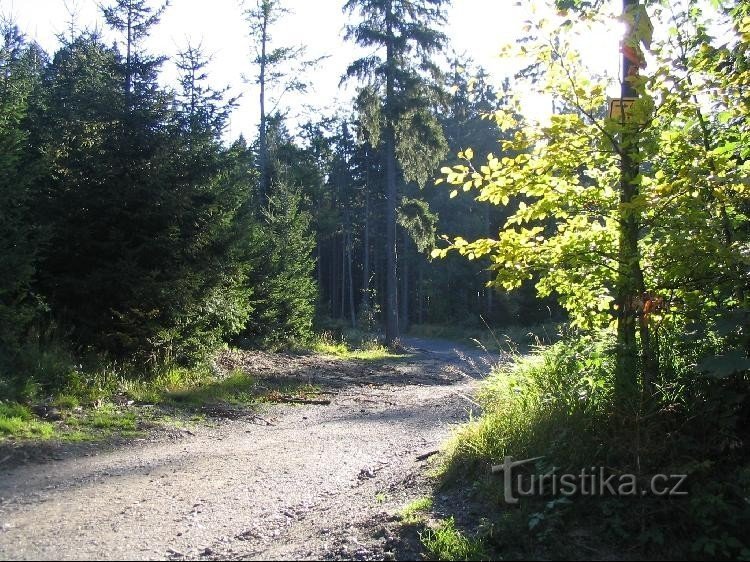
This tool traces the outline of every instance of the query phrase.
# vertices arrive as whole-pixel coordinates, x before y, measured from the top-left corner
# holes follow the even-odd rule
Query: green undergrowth
[[[258,407],[265,403],[287,398],[315,398],[320,391],[316,386],[291,381],[259,379],[251,373],[239,370],[228,373],[220,372],[208,361],[194,367],[166,366],[151,368],[146,374],[126,364],[108,363],[96,358],[76,361],[63,347],[48,346],[35,351],[31,349],[22,363],[25,371],[8,377],[0,371],[0,440],[26,441],[41,440],[81,441],[105,439],[115,435],[128,437],[142,435],[155,426],[173,426],[189,423],[203,416],[204,411],[219,412],[229,409]],[[372,361],[397,359],[401,356],[378,344],[376,339],[359,332],[352,332],[345,338],[336,339],[329,333],[320,334],[305,349],[346,359]]]
[[[480,536],[471,536],[466,532],[457,528],[454,518],[450,517],[443,519],[433,519],[434,499],[427,496],[415,499],[404,506],[397,514],[400,524],[404,526],[404,530],[413,529],[417,534],[425,550],[426,557],[431,560],[481,560],[488,559],[484,544],[484,539]]]
[[[489,560],[483,539],[468,536],[457,528],[454,519],[451,517],[440,522],[433,527],[429,527],[420,533],[420,539],[426,551],[428,558],[432,560],[449,561],[456,560],[460,561],[481,560]]]
[[[238,370],[225,375],[214,371],[206,365],[195,369],[177,368],[164,369],[152,376],[134,376],[112,368],[103,368],[91,373],[82,369],[72,371],[68,381],[60,390],[47,394],[40,388],[5,397],[0,404],[0,440],[25,441],[96,441],[114,436],[129,437],[142,436],[155,427],[181,427],[205,419],[204,411],[212,412],[235,408],[252,408],[284,396],[307,398],[316,396],[318,388],[300,383],[281,383],[261,381],[251,374]]]
[[[439,469],[439,488],[470,499],[482,516],[461,530],[451,521],[422,535],[423,545],[432,558],[443,559],[489,555],[494,558],[514,559],[565,558],[750,559],[750,545],[745,532],[750,526],[750,467],[748,445],[747,373],[717,379],[695,371],[704,349],[679,344],[679,339],[661,333],[663,375],[652,398],[630,407],[618,403],[613,391],[614,353],[609,337],[571,337],[499,369],[486,380],[477,398],[483,408],[482,415],[463,425],[448,444]],[[586,467],[604,467],[608,474],[632,474],[642,483],[658,474],[687,476],[682,490],[688,495],[677,497],[592,495],[578,494],[568,497],[551,492],[520,498],[518,506],[505,504],[503,474],[493,474],[490,468],[509,456],[515,460],[538,458],[513,474],[529,479],[531,474],[578,474]]]
[[[404,358],[406,354],[395,351],[383,345],[375,335],[365,333],[350,328],[344,330],[323,332],[317,335],[310,347],[315,352],[332,355],[342,359],[368,361],[380,361]]]
[[[433,506],[433,499],[429,497],[422,497],[411,502],[402,508],[398,515],[402,523],[406,525],[415,525],[424,522],[426,516]]]
[[[123,437],[134,437],[143,435],[147,425],[146,416],[140,415],[132,409],[123,408],[107,403],[93,407],[85,411],[81,408],[70,409],[50,407],[49,411],[55,411],[53,422],[44,418],[45,414],[37,415],[27,405],[11,402],[0,404],[0,440],[27,441],[46,441],[55,440],[65,442],[96,441],[117,435]]]
[[[550,344],[558,340],[561,325],[550,322],[533,326],[475,327],[469,327],[453,325],[415,324],[409,328],[408,335],[415,337],[443,339],[457,342],[470,347],[479,347],[495,353],[501,352],[508,353],[528,353],[532,348]]]
[[[49,439],[54,435],[55,431],[54,425],[48,422],[41,421],[34,416],[27,406],[16,403],[0,403],[0,439],[9,436],[27,439]]]

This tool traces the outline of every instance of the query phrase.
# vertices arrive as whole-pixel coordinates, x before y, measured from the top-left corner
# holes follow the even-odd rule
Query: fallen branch
[[[422,461],[427,459],[439,453],[441,451],[439,450],[432,450],[419,455],[416,458],[417,461]]]
[[[324,400],[306,399],[294,397],[286,397],[282,396],[273,399],[273,401],[285,403],[310,404],[308,405],[330,405],[332,401],[328,400]]]

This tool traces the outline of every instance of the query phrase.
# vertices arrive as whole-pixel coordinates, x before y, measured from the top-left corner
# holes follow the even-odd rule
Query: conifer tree
[[[375,47],[385,51],[383,55],[373,54],[357,60],[348,67],[347,76],[367,81],[367,87],[360,92],[360,106],[369,110],[366,122],[376,144],[382,138],[387,190],[385,219],[387,268],[386,275],[385,337],[388,344],[395,342],[399,335],[397,298],[396,221],[399,176],[423,184],[445,154],[447,149],[442,130],[431,110],[436,100],[442,97],[437,81],[439,71],[431,56],[441,51],[446,40],[445,36],[434,28],[445,22],[443,10],[448,0],[349,0],[343,8],[348,12],[359,12],[361,23],[347,27],[347,38],[364,47]]]
[[[27,124],[30,105],[38,94],[43,59],[37,46],[27,43],[17,27],[12,22],[4,22],[0,28],[0,146],[0,359],[10,359],[22,342],[23,334],[35,312],[31,284],[35,269],[39,237],[34,224],[28,220],[33,184],[39,170],[37,159],[28,151],[29,135]]]

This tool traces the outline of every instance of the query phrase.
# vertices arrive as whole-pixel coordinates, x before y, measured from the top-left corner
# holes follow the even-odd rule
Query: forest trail
[[[61,455],[47,462],[0,468],[0,559],[360,559],[415,558],[417,546],[399,538],[394,515],[408,502],[431,492],[418,456],[438,448],[455,426],[477,410],[470,397],[477,383],[500,358],[445,342],[407,338],[404,343],[411,353],[403,358],[375,362],[344,360],[318,355],[279,355],[241,352],[227,353],[222,359],[227,368],[242,366],[267,378],[286,377],[320,385],[331,405],[266,405],[259,414],[215,419],[186,431],[140,440],[97,453]]]

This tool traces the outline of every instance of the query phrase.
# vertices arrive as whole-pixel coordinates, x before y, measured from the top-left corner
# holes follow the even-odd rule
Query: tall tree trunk
[[[408,233],[405,229],[402,229],[402,255],[400,271],[401,273],[401,291],[400,308],[399,327],[404,332],[408,330],[409,322],[409,256],[407,251],[408,245],[410,241]]]
[[[329,292],[330,314],[331,318],[336,318],[336,288],[337,284],[336,275],[337,270],[336,263],[336,258],[338,254],[336,250],[336,241],[335,237],[331,237],[329,244]]]
[[[417,320],[419,324],[424,324],[424,273],[424,263],[421,259],[418,269],[418,276],[417,297],[418,299]]]
[[[396,220],[397,190],[396,177],[395,130],[394,117],[395,113],[394,100],[395,95],[393,69],[395,65],[394,53],[393,16],[391,0],[388,0],[386,9],[387,57],[386,63],[387,67],[385,110],[386,116],[386,124],[384,134],[386,166],[386,215],[385,219],[386,235],[386,252],[385,341],[386,345],[393,345],[399,336],[397,297],[398,290],[397,277]]]
[[[493,280],[493,270],[487,269],[485,274],[486,276],[486,283],[484,288],[485,302],[485,315],[488,322],[491,321],[493,309],[493,288],[487,285],[487,284]],[[485,205],[485,216],[484,214],[485,232],[487,237],[492,239],[493,235],[491,232],[490,209],[490,205]]]
[[[320,230],[317,230],[316,239],[316,244],[317,258],[316,262],[318,294],[319,301],[321,306],[323,305],[322,300],[325,291],[324,291],[323,261],[323,247],[322,238]],[[317,215],[321,216],[321,209],[320,198],[316,204],[317,210]]]
[[[346,272],[347,252],[346,233],[344,230],[341,237],[341,250],[340,254],[341,258],[341,266],[340,270],[341,274],[340,295],[340,317],[343,321],[346,315]]]
[[[131,108],[132,73],[133,75],[132,66],[132,45],[133,41],[132,32],[132,7],[129,7],[127,17],[126,62],[125,90],[126,102],[126,107],[129,112]]]
[[[352,328],[356,328],[356,319],[354,295],[354,288],[352,270],[352,244],[351,229],[348,227],[346,240],[347,260],[347,272],[348,290],[349,310],[349,314]]]
[[[371,307],[370,298],[370,245],[369,198],[369,181],[365,186],[366,191],[365,198],[364,221],[363,260],[362,300],[362,305],[363,309],[367,310]]]
[[[625,122],[621,138],[621,153],[620,234],[618,255],[619,267],[616,296],[617,318],[616,384],[619,395],[624,404],[634,399],[638,390],[638,374],[640,366],[645,386],[649,386],[656,375],[651,371],[655,365],[655,358],[651,347],[649,326],[642,313],[642,306],[645,290],[639,251],[639,212],[630,206],[639,193],[636,178],[639,172],[638,153],[638,124]],[[622,98],[635,98],[638,94],[629,78],[638,74],[638,63],[633,61],[624,53],[622,58],[623,74],[621,93]],[[632,46],[637,40],[633,26],[628,26],[624,41],[626,45]],[[623,14],[633,13],[638,4],[638,0],[623,0]],[[641,338],[642,362],[639,366],[636,332],[639,328]]]
[[[259,93],[260,109],[259,152],[259,209],[265,208],[266,198],[269,192],[267,130],[265,105],[266,67],[268,32],[268,27],[270,14],[269,9],[263,6],[263,17],[261,37],[261,53],[259,77],[260,95]]]

